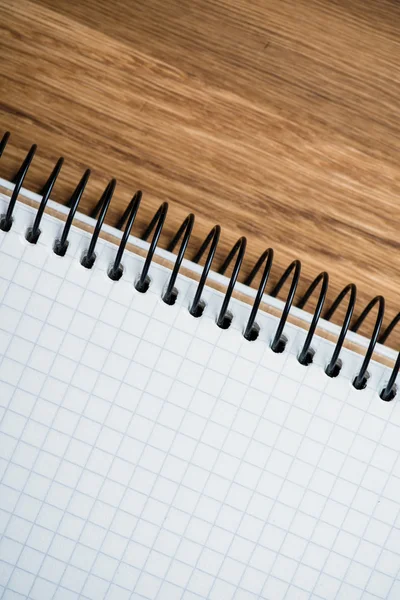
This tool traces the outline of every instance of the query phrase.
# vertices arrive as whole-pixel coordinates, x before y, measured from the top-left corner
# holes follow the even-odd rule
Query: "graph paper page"
[[[347,350],[342,353],[343,367],[339,377],[331,379],[323,373],[334,345],[316,337],[314,364],[304,368],[296,359],[306,334],[289,323],[285,331],[289,341],[284,354],[273,354],[268,345],[278,320],[263,313],[258,316],[260,338],[250,343],[241,335],[251,307],[232,300],[234,320],[229,330],[220,330],[214,322],[223,297],[216,291],[205,289],[206,310],[201,318],[193,318],[187,310],[197,284],[179,276],[177,304],[168,307],[160,298],[171,271],[154,264],[151,268],[151,288],[143,295],[133,287],[144,261],[131,253],[124,255],[124,275],[117,283],[106,276],[116,251],[114,245],[99,239],[95,266],[88,271],[79,262],[91,236],[74,228],[65,258],[52,253],[53,240],[60,235],[63,223],[44,215],[38,244],[29,244],[23,235],[36,216],[32,208],[17,203],[12,230],[0,237],[0,598],[46,600],[200,600],[368,600],[400,598],[400,403],[380,401],[379,393],[391,372],[373,362],[366,390],[358,391],[350,385],[363,359]],[[5,212],[6,200],[0,196],[0,212]]]

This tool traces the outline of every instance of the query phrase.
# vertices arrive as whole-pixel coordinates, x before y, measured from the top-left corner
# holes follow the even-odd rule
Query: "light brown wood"
[[[112,175],[119,181],[107,221],[114,224],[136,189],[143,189],[144,197],[135,231],[140,234],[161,201],[171,202],[162,241],[164,245],[190,210],[197,214],[189,258],[215,223],[223,225],[221,244],[216,260],[217,266],[240,235],[249,237],[242,279],[264,249],[271,245],[276,251],[271,283],[295,257],[304,265],[300,293],[322,269],[330,272],[330,301],[351,280],[358,285],[357,315],[374,295],[383,294],[387,301],[386,325],[398,311],[399,270],[400,124],[400,5],[394,0],[212,0],[58,1],[0,0],[0,130],[12,130],[12,138],[0,164],[0,176],[11,177],[32,142],[38,143],[39,149],[26,181],[27,186],[38,190],[60,154],[67,159],[53,193],[54,199],[65,202],[86,167],[94,168],[81,208],[89,212]],[[390,345],[400,343],[400,334],[393,334]]]

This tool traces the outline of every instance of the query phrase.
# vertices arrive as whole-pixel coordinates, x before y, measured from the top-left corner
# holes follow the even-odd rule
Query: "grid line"
[[[131,284],[144,259],[126,252],[122,285],[110,283],[105,273],[115,252],[112,245],[99,239],[95,268],[88,274],[77,263],[89,235],[74,229],[60,275],[45,249],[58,230],[57,220],[44,215],[41,238],[36,246],[27,245],[21,256],[19,236],[31,221],[34,209],[18,204],[11,234],[0,233],[0,252],[17,262],[0,277],[3,313],[12,319],[0,325],[0,397],[4,393],[0,423],[1,472],[0,519],[4,532],[0,544],[0,596],[52,600],[68,598],[101,599],[187,600],[197,598],[236,600],[259,598],[279,600],[355,600],[361,597],[394,600],[400,577],[400,502],[396,493],[400,480],[399,436],[400,416],[398,403],[380,403],[378,393],[389,369],[372,362],[368,390],[355,394],[350,379],[362,359],[343,349],[344,368],[336,381],[323,375],[324,357],[331,353],[332,343],[315,337],[315,364],[300,368],[295,357],[306,332],[288,323],[289,344],[284,355],[275,355],[266,347],[275,318],[260,312],[260,339],[250,344],[243,340],[240,329],[248,316],[248,307],[232,298],[235,321],[229,332],[219,330],[213,322],[222,296],[206,288],[207,309],[200,320],[189,316],[186,309],[193,292],[193,282],[180,276],[178,300],[174,308],[164,306],[159,297],[169,272],[159,265],[152,265],[150,291],[140,297]],[[33,264],[38,270],[33,285],[20,280]]]

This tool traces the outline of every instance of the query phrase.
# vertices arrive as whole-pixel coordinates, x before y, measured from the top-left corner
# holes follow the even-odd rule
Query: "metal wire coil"
[[[348,330],[357,332],[372,310],[377,307],[373,331],[360,369],[353,381],[355,389],[363,389],[367,386],[369,365],[377,342],[384,343],[400,321],[400,312],[382,332],[382,325],[385,308],[384,298],[379,295],[372,299],[357,319],[352,323],[357,291],[354,283],[348,284],[339,294],[329,307],[324,310],[330,278],[326,272],[320,273],[312,282],[305,293],[295,301],[295,296],[301,273],[301,262],[295,259],[287,268],[268,295],[276,298],[290,276],[291,283],[280,319],[270,346],[274,352],[280,353],[285,350],[286,342],[284,329],[291,307],[304,308],[316,289],[320,288],[317,302],[305,341],[298,356],[299,362],[306,366],[312,363],[314,354],[312,343],[320,317],[329,321],[342,303],[347,299],[347,310],[330,360],[324,371],[328,377],[337,377],[341,369],[340,355]],[[217,272],[224,275],[234,260],[233,268],[216,322],[221,329],[229,329],[232,319],[229,306],[246,252],[246,237],[239,237]],[[247,340],[253,341],[258,337],[259,329],[256,319],[271,271],[274,254],[272,248],[268,248],[259,258],[243,284],[250,285],[265,264],[249,318],[243,334]],[[221,229],[219,225],[215,225],[205,239],[192,261],[199,264],[208,247],[209,249],[189,312],[197,319],[202,315],[204,308],[202,295],[218,245]],[[171,253],[181,241],[173,268],[163,296],[163,301],[170,305],[175,303],[178,293],[175,284],[193,229],[195,217],[189,213],[166,248]],[[134,285],[139,292],[145,293],[150,286],[149,270],[167,215],[168,205],[165,201],[157,210],[141,238],[147,240],[152,236],[141,273]],[[125,228],[114,262],[108,273],[109,277],[117,282],[123,275],[123,254],[142,200],[142,191],[137,191],[116,225],[118,229]],[[96,259],[95,247],[115,190],[116,180],[112,179],[106,187],[99,201],[90,216],[97,220],[89,246],[80,263],[86,268],[92,268]],[[55,240],[53,251],[60,256],[64,256],[68,250],[68,237],[74,217],[90,176],[90,170],[86,170],[66,205],[70,208],[60,239]],[[32,145],[13,180],[14,188],[5,214],[0,215],[0,229],[6,233],[12,229],[13,213],[18,196],[37,149],[36,145]],[[36,245],[41,233],[40,224],[49,198],[62,167],[63,158],[59,158],[40,194],[42,197],[33,226],[25,233],[27,241]],[[400,369],[400,352],[388,382],[379,394],[384,401],[391,401],[397,394],[396,382]],[[5,151],[10,135],[7,131],[0,142],[0,158]]]

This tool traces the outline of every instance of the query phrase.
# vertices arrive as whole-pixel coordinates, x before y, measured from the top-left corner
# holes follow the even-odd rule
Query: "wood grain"
[[[162,200],[171,203],[162,241],[164,245],[190,210],[197,215],[189,258],[215,223],[222,224],[222,241],[216,260],[217,266],[240,235],[248,236],[248,249],[242,279],[265,248],[272,246],[276,252],[271,284],[295,257],[304,265],[300,293],[322,269],[330,272],[330,301],[351,280],[358,285],[357,315],[374,294],[383,294],[387,301],[386,324],[399,310],[400,159],[398,149],[400,137],[400,4],[393,0],[177,0],[56,1],[0,0],[0,130],[11,130],[13,137],[0,163],[0,176],[11,177],[32,142],[40,146],[26,182],[29,188],[39,189],[60,154],[67,158],[54,192],[54,199],[65,202],[87,166],[93,170],[81,207],[89,212],[112,175],[119,181],[107,220],[114,224],[136,189],[143,189],[144,198],[135,230],[139,234]],[[400,334],[392,335],[391,343],[400,344]]]

